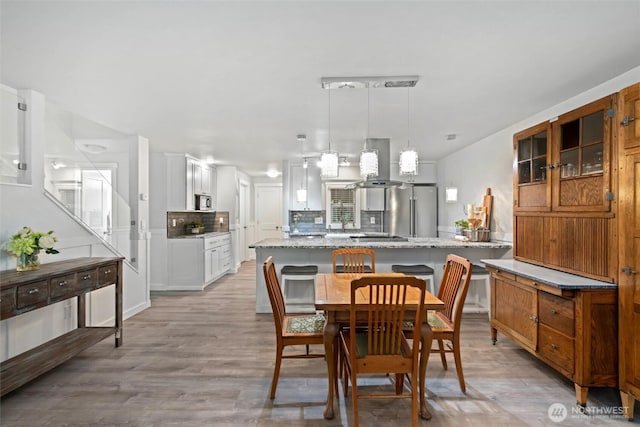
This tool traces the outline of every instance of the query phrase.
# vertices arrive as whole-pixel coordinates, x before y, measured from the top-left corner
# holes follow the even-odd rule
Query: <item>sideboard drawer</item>
[[[76,274],[70,274],[68,275],[60,276],[49,279],[50,289],[50,294],[52,298],[56,298],[67,295],[70,295],[74,293],[76,289]]]
[[[549,294],[545,292],[539,292],[539,318],[540,322],[568,336],[573,337],[575,333],[575,325],[574,304],[573,300],[564,298]]]
[[[40,303],[47,303],[49,292],[48,280],[35,282],[19,286],[17,292],[17,300],[16,307],[20,309]]]
[[[105,266],[98,268],[98,280],[101,285],[106,285],[115,284],[117,279],[117,263],[112,265]]]
[[[16,308],[16,287],[5,289],[0,292],[0,300],[1,312],[0,317],[4,319],[13,315]]]
[[[554,363],[563,369],[573,374],[574,370],[574,340],[541,323],[539,327],[538,348],[539,353],[545,358]]]
[[[83,290],[90,289],[97,286],[99,282],[98,277],[98,269],[92,269],[88,270],[81,271],[77,273],[77,285],[76,289]]]

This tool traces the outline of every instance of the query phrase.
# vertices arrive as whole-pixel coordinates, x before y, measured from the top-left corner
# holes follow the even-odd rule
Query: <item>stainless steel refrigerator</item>
[[[437,186],[431,185],[412,184],[404,187],[391,187],[386,189],[385,198],[384,231],[392,235],[408,237],[437,237]]]

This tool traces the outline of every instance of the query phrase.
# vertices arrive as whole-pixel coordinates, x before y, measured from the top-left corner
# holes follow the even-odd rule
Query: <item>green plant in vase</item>
[[[456,235],[463,235],[463,230],[469,228],[469,221],[464,219],[462,219],[455,221],[454,224],[456,228]]]
[[[33,231],[30,227],[25,226],[10,238],[10,240],[4,243],[3,248],[17,257],[17,271],[25,271],[38,269],[40,265],[39,256],[40,250],[44,250],[47,254],[56,254],[60,252],[52,247],[59,240],[54,235],[53,229],[45,233]]]

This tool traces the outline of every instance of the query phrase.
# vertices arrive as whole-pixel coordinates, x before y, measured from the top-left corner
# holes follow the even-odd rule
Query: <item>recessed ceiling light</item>
[[[266,172],[266,175],[271,178],[275,178],[279,176],[279,172],[277,170],[271,169]]]
[[[457,138],[457,134],[453,133],[449,134],[446,134],[446,140],[451,141],[451,140],[455,140]]]
[[[99,154],[105,152],[107,149],[107,147],[103,145],[98,144],[94,144],[86,143],[81,145],[80,149],[83,151],[93,154]]]

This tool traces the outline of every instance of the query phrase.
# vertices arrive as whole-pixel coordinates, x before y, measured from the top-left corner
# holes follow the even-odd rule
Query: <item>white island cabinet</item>
[[[202,236],[168,239],[168,282],[166,288],[156,290],[202,290],[208,285],[214,282],[229,272],[231,264],[231,237],[229,233],[209,233]]]

